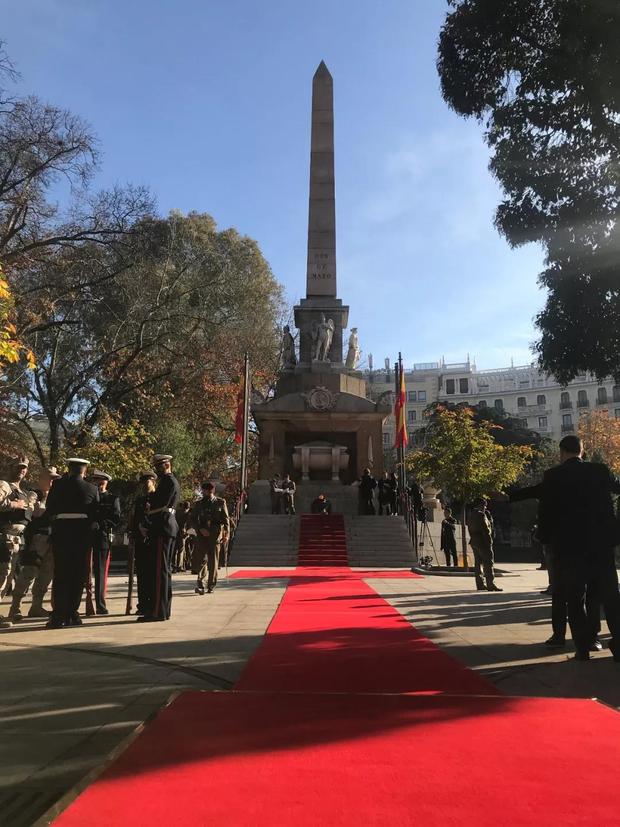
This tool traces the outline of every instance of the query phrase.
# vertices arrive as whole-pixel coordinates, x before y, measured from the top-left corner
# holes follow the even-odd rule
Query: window
[[[597,391],[597,400],[598,404],[606,404],[608,400],[607,397],[607,391],[605,387],[599,387]]]
[[[520,388],[529,387],[530,385],[530,380],[528,379],[524,380],[520,380],[519,382],[519,386]]]
[[[528,428],[528,420],[527,418],[523,418],[519,420],[520,422],[521,427],[526,428]]]
[[[560,409],[566,409],[571,408],[572,404],[570,398],[569,392],[562,392],[560,400]]]
[[[408,441],[411,445],[412,444],[415,442],[415,432],[411,431],[409,431],[408,436]]]
[[[620,401],[620,386],[616,385],[615,385],[612,392],[613,394],[613,402]]]
[[[545,416],[540,416],[538,419],[538,424],[540,429],[546,429],[548,426],[548,418]]]
[[[505,410],[504,409],[503,400],[501,399],[496,399],[494,402],[494,406],[496,410],[501,411]]]
[[[391,445],[392,440],[391,438],[391,434],[388,432],[384,432],[383,435],[383,443],[384,447],[389,448]]]
[[[478,408],[483,409],[487,408],[487,401],[485,400],[480,400],[478,403]]]
[[[563,414],[562,417],[562,425],[564,426],[568,426],[572,425],[572,415],[570,414]]]
[[[465,394],[469,393],[468,380],[467,378],[460,378],[459,381],[459,391],[461,394]]]
[[[446,382],[446,394],[454,394],[455,392],[455,380],[453,379],[447,379]]]
[[[409,391],[408,394],[408,401],[411,402],[415,402],[416,400],[416,391]]]
[[[425,390],[422,390],[418,391],[418,401],[421,402],[426,402],[427,400],[427,395]]]
[[[580,390],[578,392],[577,407],[589,407],[589,402],[586,390]]]
[[[540,406],[545,406],[546,404],[546,396],[544,395],[538,395],[537,398],[537,405]]]
[[[620,409],[615,409],[614,414],[616,419],[620,419]]]
[[[517,404],[518,408],[525,408],[526,406],[526,397],[519,397],[517,400]]]
[[[408,413],[408,418],[409,422],[413,422],[417,420],[417,414],[416,410],[409,410]]]

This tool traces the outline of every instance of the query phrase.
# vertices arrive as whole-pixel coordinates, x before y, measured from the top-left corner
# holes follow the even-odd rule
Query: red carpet
[[[300,518],[300,528],[298,562],[299,567],[312,566],[346,566],[348,561],[345,532],[344,519],[341,514],[330,514],[320,515],[302,514]]]
[[[299,580],[318,577],[317,576],[342,579],[369,579],[376,578],[383,579],[387,578],[394,579],[423,579],[423,575],[407,570],[390,569],[386,570],[375,570],[351,569],[347,568],[337,569],[329,567],[325,568],[318,567],[314,568],[307,567],[302,569],[244,569],[231,574],[228,579],[251,579],[292,578]]]
[[[565,826],[618,824],[620,789],[617,778],[620,717],[614,712],[589,700],[548,700],[507,698],[234,693],[185,693],[166,709],[104,774],[55,823],[61,827],[130,827],[221,825],[228,827],[413,827],[533,827],[549,822]]]
[[[361,572],[344,567],[343,532],[336,520],[324,523],[330,541],[322,548],[314,521],[309,521],[300,539],[300,558],[314,565],[288,570],[241,571],[235,577],[288,577],[288,588],[261,645],[246,667],[233,693],[184,693],[158,716],[112,766],[55,821],[61,827],[139,827],[223,824],[227,827],[471,827],[532,827],[551,820],[564,826],[617,824],[619,820],[620,792],[616,774],[620,755],[620,716],[593,701],[506,698],[480,675],[462,666],[420,634],[363,580],[372,577],[415,577],[411,572]]]

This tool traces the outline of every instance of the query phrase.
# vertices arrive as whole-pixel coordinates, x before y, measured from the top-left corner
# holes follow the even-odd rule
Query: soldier
[[[279,514],[281,510],[282,498],[282,492],[280,475],[276,472],[273,478],[269,481],[270,489],[271,513],[274,514]]]
[[[168,621],[171,614],[172,588],[171,567],[178,527],[176,522],[175,511],[180,499],[180,486],[172,472],[171,465],[172,455],[156,454],[152,460],[158,480],[155,491],[149,497],[147,513],[150,522],[147,538],[147,561],[144,615],[137,617],[138,622]]]
[[[468,511],[467,523],[470,535],[470,544],[473,551],[475,563],[475,581],[478,590],[499,591],[504,591],[494,583],[493,560],[493,527],[487,507],[487,500],[482,497],[474,502],[474,507]]]
[[[98,515],[99,493],[97,487],[86,481],[85,476],[89,461],[78,457],[68,459],[68,473],[54,483],[47,498],[46,511],[51,524],[51,540],[54,563],[54,577],[52,587],[52,613],[46,627],[52,629],[83,624],[78,612],[91,550],[92,532]]]
[[[321,493],[312,501],[310,509],[311,513],[316,514],[331,514],[332,510],[332,505],[330,501],[326,498],[325,494]]]
[[[26,457],[17,457],[11,465],[7,481],[0,481],[0,595],[4,596],[8,584],[12,577],[20,549],[23,545],[23,533],[32,515],[32,510],[36,502],[36,494],[24,488],[24,481],[30,464]],[[10,621],[0,615],[0,623],[3,628],[11,625]]]
[[[230,526],[229,516],[226,501],[222,498],[215,496],[215,487],[213,482],[208,481],[202,483],[203,498],[194,505],[190,520],[196,531],[196,555],[199,566],[198,577],[195,593],[203,595],[205,593],[204,584],[205,576],[208,568],[207,592],[212,593],[217,582],[219,562],[220,544],[227,542]]]
[[[38,488],[34,490],[38,499],[34,507],[33,516],[24,533],[24,549],[20,558],[21,568],[15,584],[9,618],[13,622],[20,622],[23,618],[20,609],[22,599],[32,585],[32,603],[28,614],[28,618],[47,618],[50,613],[43,608],[43,601],[53,577],[53,557],[50,544],[50,525],[46,507],[46,501],[53,482],[60,477],[55,466],[42,469],[38,482]]]
[[[378,480],[378,491],[379,511],[379,515],[383,514],[384,508],[387,515],[392,514],[392,494],[391,481],[387,471],[385,471],[382,479]]]
[[[91,475],[92,482],[97,486],[99,493],[99,504],[96,521],[96,526],[93,531],[92,540],[93,569],[95,584],[95,607],[97,615],[107,615],[106,598],[107,583],[111,548],[114,529],[119,526],[121,519],[121,511],[119,498],[107,490],[111,476],[105,472],[96,469]]]
[[[452,515],[452,511],[448,506],[444,510],[444,518],[441,524],[441,534],[440,538],[441,550],[444,552],[446,560],[446,566],[449,567],[452,560],[454,568],[458,566],[456,539],[456,532],[457,524],[456,520]]]
[[[139,493],[135,500],[129,523],[129,529],[134,548],[134,558],[137,586],[137,602],[136,615],[143,615],[146,602],[145,593],[148,575],[147,554],[147,538],[150,522],[147,511],[147,505],[151,495],[155,490],[156,473],[149,471],[144,471],[139,478]]]
[[[282,493],[282,504],[284,513],[294,515],[295,511],[294,499],[296,491],[296,483],[291,479],[289,474],[285,474],[281,485]]]
[[[185,564],[186,552],[187,532],[189,528],[189,520],[191,509],[191,505],[189,501],[184,501],[176,508],[176,519],[178,527],[178,532],[175,545],[173,572],[182,572]]]

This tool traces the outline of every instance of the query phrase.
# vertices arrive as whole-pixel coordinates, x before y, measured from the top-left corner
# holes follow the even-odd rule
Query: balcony
[[[582,399],[577,401],[577,408],[586,408],[590,407],[590,404],[589,399]]]
[[[597,398],[596,402],[596,406],[599,407],[604,407],[609,406],[610,402],[609,398],[601,399],[602,398]]]
[[[560,410],[568,410],[573,408],[573,404],[572,401],[567,401],[565,402],[560,402]]]
[[[548,405],[544,404],[545,405],[529,405],[517,407],[517,414],[521,416],[542,415],[546,415],[551,413]]]
[[[561,428],[561,432],[564,433],[574,433],[575,429],[575,428],[574,424],[562,424]]]

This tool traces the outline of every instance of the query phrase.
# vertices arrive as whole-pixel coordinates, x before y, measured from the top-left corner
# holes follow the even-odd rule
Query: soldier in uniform
[[[151,495],[155,490],[156,474],[151,471],[144,471],[139,478],[140,485],[138,495],[135,500],[129,523],[129,530],[134,548],[134,560],[137,584],[137,604],[136,615],[143,615],[146,602],[145,593],[148,576],[147,553],[147,539],[150,522],[147,511],[147,504]]]
[[[208,568],[207,592],[211,593],[214,589],[217,581],[219,562],[220,544],[227,542],[230,526],[229,516],[226,501],[222,498],[215,496],[215,487],[213,482],[207,481],[202,484],[203,497],[193,507],[191,517],[191,523],[196,531],[196,552],[200,567],[195,592],[201,595],[205,593],[204,583]]]
[[[98,488],[84,479],[89,461],[75,457],[68,460],[68,473],[55,482],[48,495],[46,509],[51,525],[51,540],[54,563],[54,576],[52,588],[52,613],[46,627],[52,629],[81,624],[79,609],[91,550],[92,532],[98,515],[99,495]]]
[[[0,595],[4,596],[8,584],[13,575],[19,552],[23,545],[23,535],[26,527],[30,520],[36,500],[36,493],[25,489],[24,482],[30,464],[26,457],[19,457],[12,463],[7,480],[0,481]],[[9,626],[11,622],[0,616],[1,626]]]
[[[95,584],[95,606],[97,615],[105,615],[109,614],[106,604],[106,592],[112,540],[114,530],[120,525],[121,517],[120,501],[118,497],[107,490],[111,476],[105,472],[96,469],[91,475],[92,482],[97,486],[99,493],[99,504],[96,521],[96,526],[93,530],[92,539],[93,571]]]
[[[155,490],[149,497],[147,512],[150,523],[147,536],[147,560],[144,614],[137,618],[138,622],[168,621],[171,614],[172,586],[171,567],[178,527],[176,521],[175,512],[180,499],[180,486],[172,472],[171,463],[172,455],[156,454],[153,459],[153,463],[157,477],[157,485]]]
[[[289,474],[285,474],[281,484],[282,494],[282,505],[284,513],[292,515],[296,514],[295,509],[294,501],[296,490],[296,483],[291,479]]]
[[[53,577],[53,558],[50,543],[50,525],[46,507],[46,501],[53,482],[60,477],[55,466],[42,469],[35,492],[37,496],[32,518],[24,533],[24,548],[20,558],[21,567],[15,584],[9,616],[10,621],[19,623],[23,618],[20,610],[22,599],[32,585],[32,603],[28,614],[29,618],[47,618],[50,614],[43,606],[43,601]]]
[[[479,498],[468,512],[467,523],[470,535],[470,545],[473,551],[475,564],[475,582],[478,590],[499,591],[504,591],[494,583],[493,560],[493,525],[487,507],[487,502],[485,498]]]

